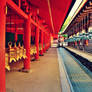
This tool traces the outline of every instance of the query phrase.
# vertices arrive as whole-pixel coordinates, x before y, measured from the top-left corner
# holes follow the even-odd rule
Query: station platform
[[[92,54],[87,52],[82,51],[72,47],[67,46],[69,47],[64,47],[71,51],[77,54],[91,62],[92,62]]]
[[[20,72],[18,71],[14,71],[6,72],[6,92],[61,92],[61,86],[60,79],[59,68],[58,61],[57,48],[51,48],[43,55],[45,56],[41,56],[39,60],[40,61],[37,61],[31,62],[31,69],[29,73]]]
[[[50,48],[44,55],[45,56],[40,56],[40,57],[39,61],[35,61],[31,62],[31,69],[29,73],[21,72],[19,72],[17,67],[15,66],[12,67],[16,67],[15,71],[6,72],[6,92],[91,92],[92,90],[92,72],[88,69],[76,58],[68,51],[64,48],[60,47],[61,48],[52,47],[54,48]],[[89,58],[87,59],[91,60],[91,54],[84,52],[81,51],[70,47],[65,47],[69,50],[80,55],[85,58]],[[23,62],[22,62],[20,63],[19,62],[18,68],[20,64],[20,67],[24,66],[23,65]]]

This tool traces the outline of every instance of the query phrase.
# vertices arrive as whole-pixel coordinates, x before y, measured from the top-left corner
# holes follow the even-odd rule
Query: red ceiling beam
[[[12,0],[7,0],[7,4],[20,15],[26,19],[28,19],[28,15],[23,12]],[[43,28],[45,27],[43,27],[38,24],[32,19],[31,20],[32,25],[33,24],[41,30],[44,31],[47,30]]]
[[[7,0],[7,4],[20,15],[26,19],[28,19],[28,15],[23,12],[12,0]]]
[[[33,24],[41,30],[43,31],[47,31],[46,30],[43,26],[41,26],[38,24],[32,19],[31,20],[32,25]]]

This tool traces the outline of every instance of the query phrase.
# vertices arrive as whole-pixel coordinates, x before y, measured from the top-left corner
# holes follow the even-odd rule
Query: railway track
[[[58,48],[58,50],[60,57],[61,58],[63,63],[65,67],[65,71],[67,72],[67,75],[70,81],[70,86],[71,84],[70,88],[72,85],[73,90],[70,91],[73,92],[92,92],[92,72],[87,69],[84,65],[79,62],[81,61],[77,61],[79,60],[72,55],[66,50],[63,48]]]

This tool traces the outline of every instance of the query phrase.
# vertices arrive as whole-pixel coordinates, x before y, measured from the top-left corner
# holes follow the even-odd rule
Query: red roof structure
[[[44,20],[45,20],[46,25],[48,25],[48,28],[49,26],[51,32],[52,32],[53,35],[57,35],[61,27],[61,26],[63,23],[68,11],[70,6],[72,2],[72,0],[29,0],[32,5],[33,8],[32,9],[35,8],[33,9],[37,9],[39,13],[39,16]]]

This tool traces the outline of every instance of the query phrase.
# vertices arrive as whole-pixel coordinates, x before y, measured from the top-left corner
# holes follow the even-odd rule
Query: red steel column
[[[37,28],[36,31],[36,37],[35,41],[36,49],[37,52],[35,58],[36,59],[38,60],[39,58],[39,28]]]
[[[40,54],[43,55],[43,31],[41,29],[41,46],[42,48]]]
[[[6,14],[5,10],[6,4],[6,0],[1,0],[0,3],[0,92],[6,92],[5,87],[5,29],[6,19],[6,15],[5,12]]]
[[[30,40],[31,30],[30,19],[30,15],[27,21],[26,19],[26,21],[24,33],[24,46],[26,50],[27,59],[25,59],[24,64],[24,68],[25,70],[29,70],[30,68]]]

